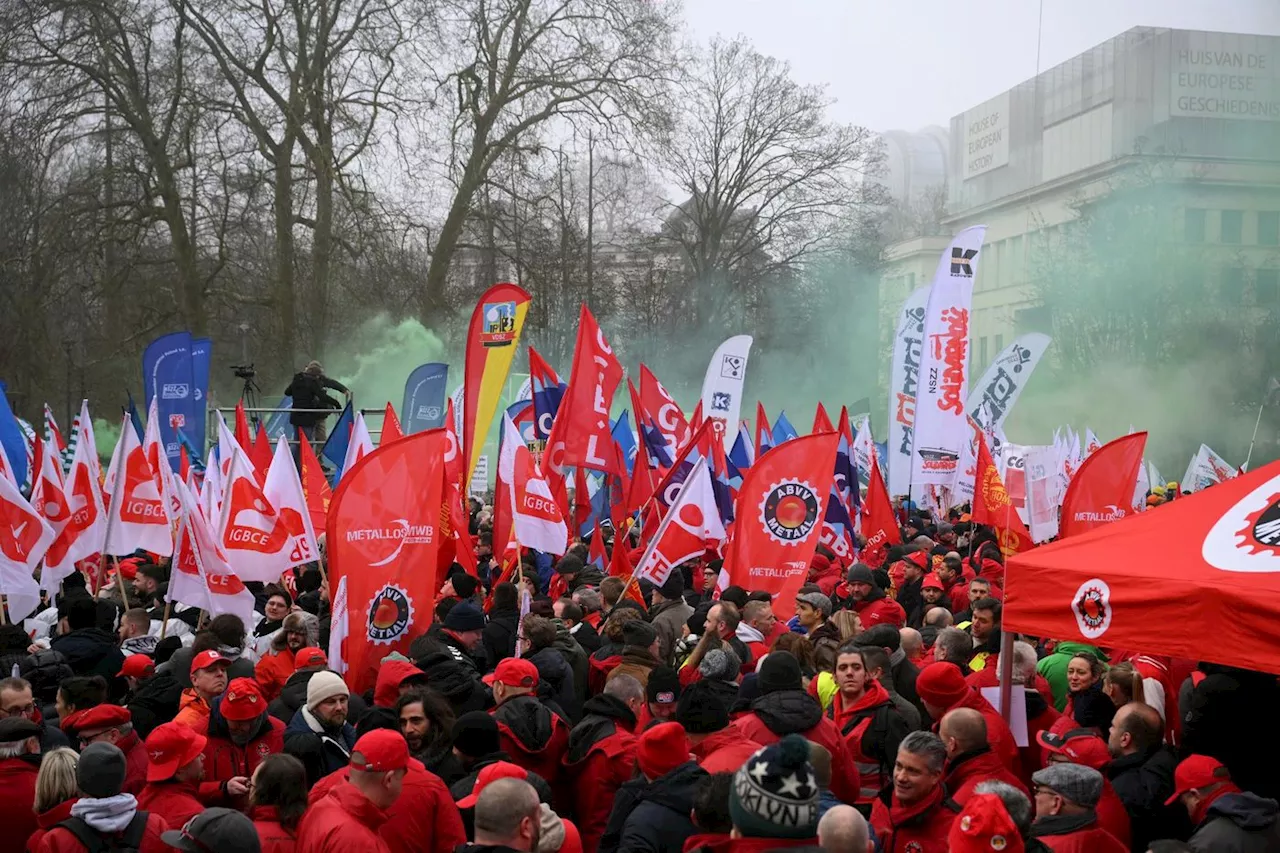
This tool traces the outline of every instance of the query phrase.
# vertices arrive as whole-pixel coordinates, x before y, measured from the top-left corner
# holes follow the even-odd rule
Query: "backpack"
[[[139,853],[150,813],[143,811],[137,811],[129,824],[122,833],[105,836],[92,828],[80,818],[72,817],[59,822],[56,826],[67,830],[83,845],[88,853]]]

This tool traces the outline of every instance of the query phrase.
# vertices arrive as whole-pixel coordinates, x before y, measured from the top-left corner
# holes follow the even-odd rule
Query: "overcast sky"
[[[685,0],[685,16],[699,41],[717,35],[746,35],[759,50],[789,62],[798,81],[825,85],[837,102],[832,117],[879,130],[899,129],[914,130],[929,124],[947,125],[950,118],[1035,75],[1041,0],[714,0]],[[1280,0],[1043,0],[1043,34],[1040,46],[1040,70],[1046,69],[1136,25],[1280,35]]]

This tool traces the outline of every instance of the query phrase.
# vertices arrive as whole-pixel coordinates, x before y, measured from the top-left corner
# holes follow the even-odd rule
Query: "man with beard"
[[[285,684],[298,668],[296,663],[298,654],[303,648],[314,647],[319,633],[311,631],[309,623],[316,624],[315,618],[300,612],[290,614],[283,619],[281,629],[271,638],[269,651],[255,666],[255,678],[261,686],[268,702],[274,701],[280,694]]]
[[[347,721],[349,690],[341,677],[329,671],[320,671],[308,681],[306,705],[299,709],[286,728],[284,739],[284,751],[297,757],[307,770],[308,783],[313,786],[321,777],[347,766],[356,738],[354,727]]]
[[[879,624],[886,624],[900,627],[905,624],[906,614],[898,603],[886,597],[885,592],[876,585],[871,569],[865,565],[860,563],[854,565],[849,571],[847,577],[846,592],[853,609],[858,615],[864,630]]]
[[[234,788],[247,789],[249,780],[260,763],[269,755],[283,752],[285,723],[269,715],[266,701],[259,686],[253,679],[238,678],[231,681],[224,693],[214,701],[209,721],[207,741],[204,752],[206,782],[221,783],[227,792]],[[244,806],[244,802],[236,802],[236,806]]]
[[[411,755],[443,780],[447,786],[466,775],[461,763],[453,754],[451,732],[455,720],[452,710],[442,697],[423,687],[414,687],[397,699],[394,709],[398,720],[399,729],[409,745]]]

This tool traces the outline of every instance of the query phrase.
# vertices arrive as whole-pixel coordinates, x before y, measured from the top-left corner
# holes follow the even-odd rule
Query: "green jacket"
[[[1072,641],[1065,641],[1057,644],[1053,653],[1042,659],[1037,666],[1038,673],[1045,678],[1051,688],[1055,707],[1060,713],[1065,708],[1068,698],[1067,669],[1070,659],[1075,655],[1083,652],[1093,655],[1105,663],[1109,659],[1100,649],[1084,643]]]

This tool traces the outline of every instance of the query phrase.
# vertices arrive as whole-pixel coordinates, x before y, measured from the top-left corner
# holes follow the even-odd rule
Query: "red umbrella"
[[[1003,622],[1005,630],[1064,640],[1076,640],[1113,648],[1131,648],[1153,653],[1280,673],[1280,461],[1245,475],[1131,517],[1012,557],[1007,570]]]

